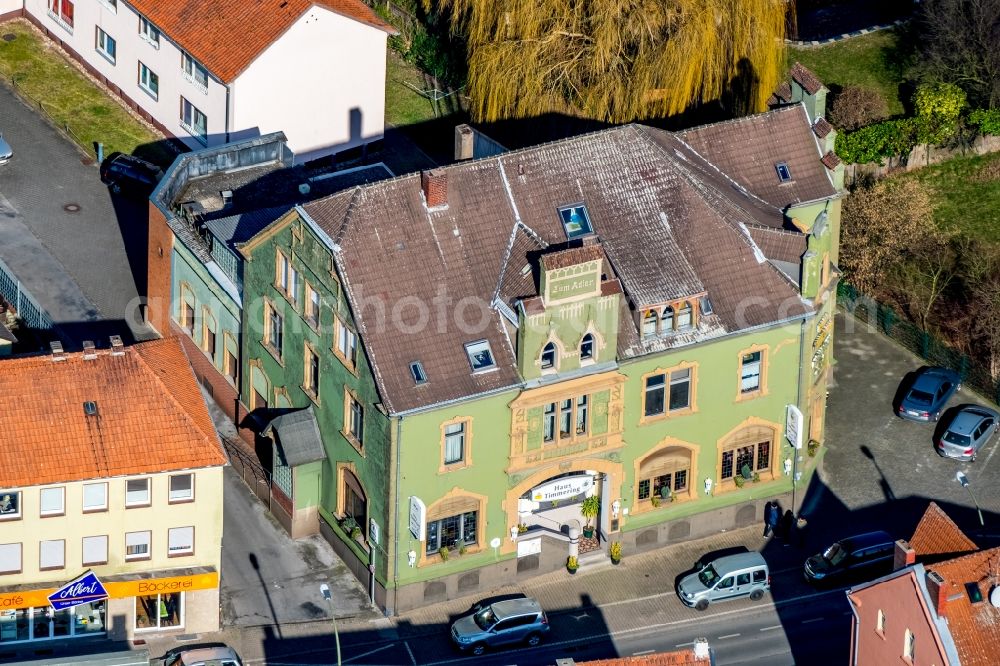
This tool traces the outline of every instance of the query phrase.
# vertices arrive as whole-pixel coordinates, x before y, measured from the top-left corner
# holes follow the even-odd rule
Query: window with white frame
[[[148,506],[150,503],[150,478],[140,478],[138,479],[130,479],[126,480],[126,507],[143,506]]]
[[[0,575],[4,574],[19,573],[22,571],[22,543],[10,543],[8,544],[0,544]]]
[[[463,462],[465,458],[465,446],[467,421],[460,422],[447,425],[444,430],[444,464],[449,465]]]
[[[208,74],[207,69],[191,57],[187,52],[182,52],[182,67],[185,77],[207,91],[208,83]]]
[[[742,355],[741,361],[741,393],[752,393],[760,390],[761,386],[761,373],[762,351],[755,351]]]
[[[142,62],[139,62],[139,77],[138,81],[141,88],[155,99],[158,99],[158,86],[159,80],[158,75]]]
[[[358,446],[363,445],[363,407],[352,395],[348,394],[348,431],[349,437],[356,441]]]
[[[42,488],[40,491],[40,516],[50,516],[63,515],[65,512],[65,488],[61,487]]]
[[[48,0],[48,6],[49,14],[65,27],[71,30],[74,24],[74,0]]]
[[[84,566],[93,565],[102,565],[107,563],[108,559],[108,535],[98,535],[96,536],[87,536],[82,538],[82,563]]]
[[[915,634],[908,629],[906,629],[904,635],[903,654],[903,658],[912,662],[913,662],[915,654]]]
[[[588,332],[581,340],[580,349],[580,361],[593,360],[594,352],[594,336]]]
[[[280,359],[282,355],[283,320],[282,316],[273,305],[267,303],[265,307],[265,331],[264,344]]]
[[[90,483],[83,485],[83,511],[87,512],[102,511],[108,509],[108,484],[104,482]]]
[[[106,33],[101,27],[96,26],[96,50],[114,65],[116,61],[116,40]]]
[[[181,474],[169,476],[169,503],[181,502],[190,501],[194,499],[194,490],[193,473]]]
[[[61,539],[57,540],[44,540],[39,542],[39,566],[40,570],[46,570],[61,569],[65,567],[65,541]]]
[[[0,492],[0,520],[9,519],[16,519],[21,517],[21,491],[17,490],[5,490]]]
[[[168,556],[186,555],[194,554],[194,526],[171,528],[168,531]]]
[[[151,551],[151,531],[139,531],[125,533],[125,544],[126,548],[125,555],[125,560],[149,559]]]
[[[339,355],[346,363],[351,368],[355,367],[357,362],[357,337],[354,331],[338,319],[337,331],[337,350]]]
[[[494,368],[496,366],[489,342],[485,340],[465,344],[466,350],[473,372],[478,372]]]
[[[320,294],[306,281],[304,286],[305,294],[305,318],[308,323],[315,328],[318,328],[320,323]]]
[[[117,13],[117,0],[99,0],[99,2],[107,7],[116,13]]]
[[[182,97],[181,100],[181,114],[180,118],[182,126],[190,132],[203,143],[207,144],[208,135],[207,126],[207,116],[189,101]]]
[[[160,31],[147,19],[143,17],[140,17],[139,33],[141,37],[155,47],[159,49],[160,37]]]
[[[543,370],[555,369],[556,364],[556,347],[554,343],[548,342],[542,350],[540,363]]]

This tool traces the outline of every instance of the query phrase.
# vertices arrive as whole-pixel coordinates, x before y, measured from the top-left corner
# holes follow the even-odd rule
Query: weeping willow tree
[[[718,99],[737,88],[741,99],[736,102],[741,111],[760,111],[779,80],[784,62],[783,41],[788,0],[423,0],[427,9],[450,10],[452,29],[466,38],[470,64],[467,91],[471,99],[473,116],[481,121],[531,116],[550,111],[573,112],[598,120],[618,122],[677,114],[696,103]]]

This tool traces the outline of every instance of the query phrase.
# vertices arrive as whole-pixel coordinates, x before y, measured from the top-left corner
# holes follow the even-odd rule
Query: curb
[[[906,19],[900,19],[894,22],[886,24],[879,24],[851,32],[820,40],[784,40],[785,45],[806,48],[820,47],[843,41],[868,34],[894,28],[906,22]]]

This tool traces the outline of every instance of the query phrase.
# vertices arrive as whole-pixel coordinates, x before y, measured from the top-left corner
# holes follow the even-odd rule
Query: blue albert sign
[[[75,606],[108,598],[107,591],[97,577],[92,571],[89,571],[57,590],[48,597],[50,604],[54,610],[61,610]]]

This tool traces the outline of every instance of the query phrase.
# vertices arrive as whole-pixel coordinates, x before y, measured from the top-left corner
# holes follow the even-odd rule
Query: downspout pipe
[[[391,610],[387,602],[387,615],[396,616],[398,588],[399,554],[398,550],[400,540],[399,531],[400,500],[401,456],[402,451],[401,444],[402,423],[404,417],[396,416],[396,434],[394,447],[395,463],[395,483],[393,504],[394,508],[393,547],[392,601]]]

